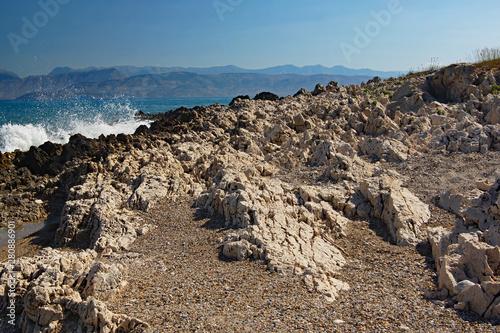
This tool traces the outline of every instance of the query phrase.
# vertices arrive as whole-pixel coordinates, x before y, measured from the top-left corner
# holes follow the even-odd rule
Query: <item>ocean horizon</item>
[[[188,97],[186,98],[160,98],[146,99],[142,98],[114,99],[79,99],[57,100],[15,101],[0,101],[0,153],[11,152],[16,150],[27,151],[32,146],[38,146],[48,141],[61,144],[67,143],[72,135],[79,134],[89,138],[96,138],[101,135],[120,134],[132,134],[141,125],[150,125],[149,121],[139,120],[134,117],[136,113],[140,111],[151,114],[156,114],[184,107],[189,108],[217,104],[228,105],[233,97]]]

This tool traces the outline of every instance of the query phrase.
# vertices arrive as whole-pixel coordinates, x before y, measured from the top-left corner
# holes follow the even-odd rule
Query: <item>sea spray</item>
[[[4,119],[8,118],[14,120],[0,125],[0,152],[11,152],[17,149],[24,151],[28,150],[31,146],[38,146],[47,141],[63,144],[68,142],[70,136],[78,133],[90,138],[96,138],[102,135],[117,134],[121,133],[132,134],[139,125],[149,125],[148,121],[136,121],[134,115],[138,110],[131,107],[127,101],[44,101],[38,102],[34,105],[27,102],[17,105],[17,110],[11,111],[8,117],[4,115]]]
[[[183,107],[190,108],[197,105],[206,106],[217,103],[226,105],[231,101],[232,97],[197,97],[195,98],[126,99],[105,100],[83,99],[27,101],[0,101],[0,152],[9,152],[19,149],[25,151],[31,147],[40,145],[47,141],[63,144],[67,142],[71,135],[78,133],[90,138],[96,138],[102,135],[117,134],[121,133],[131,134],[141,125],[150,123],[145,121],[136,121],[135,114],[140,110],[146,113],[155,114]]]

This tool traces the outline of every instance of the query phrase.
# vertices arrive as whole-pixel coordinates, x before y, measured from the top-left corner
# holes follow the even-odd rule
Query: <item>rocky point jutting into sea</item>
[[[75,134],[65,146],[48,142],[27,152],[4,153],[0,160],[0,212],[4,226],[10,220],[19,225],[49,218],[57,223],[49,242],[38,253],[16,259],[16,322],[22,332],[101,332],[158,331],[162,327],[129,313],[113,312],[108,306],[129,288],[127,278],[149,254],[134,251],[134,242],[159,232],[160,226],[147,215],[165,209],[165,199],[174,204],[184,201],[201,211],[222,218],[225,224],[221,236],[210,243],[214,250],[221,252],[220,260],[234,259],[229,265],[248,260],[265,264],[269,271],[300,283],[317,297],[333,304],[359,289],[351,287],[352,281],[341,279],[355,265],[346,248],[360,223],[383,223],[389,236],[375,239],[416,253],[437,276],[420,295],[420,301],[456,319],[454,325],[471,331],[482,316],[480,330],[493,329],[500,315],[500,97],[500,71],[460,63],[432,72],[382,80],[377,77],[361,85],[339,86],[333,81],[327,86],[318,85],[312,93],[302,90],[292,97],[280,98],[268,92],[252,98],[236,97],[229,106],[216,105],[173,111],[149,117],[155,120],[150,127],[142,126],[132,135],[113,135],[92,140]],[[379,316],[386,319],[361,326],[332,317],[329,329],[350,325],[351,330],[383,328],[418,331],[417,322],[398,323],[398,318],[387,319],[382,307]],[[5,315],[10,299],[6,287],[9,264],[3,263],[0,274],[1,309]],[[181,324],[169,330],[218,330]],[[275,331],[301,327],[281,322]],[[412,278],[412,270],[402,268],[398,276]],[[326,327],[304,326],[311,331],[322,331]],[[466,321],[471,313],[478,314],[475,320]],[[10,329],[5,316],[1,328]],[[157,298],[172,297],[158,291]],[[377,254],[363,253],[368,258]],[[148,302],[141,308],[147,312]]]

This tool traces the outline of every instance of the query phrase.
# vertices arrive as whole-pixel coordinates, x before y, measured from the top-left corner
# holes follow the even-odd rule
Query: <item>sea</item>
[[[141,125],[150,125],[148,121],[134,119],[134,115],[139,111],[146,113],[155,114],[172,110],[182,107],[191,108],[195,106],[206,106],[215,104],[228,105],[232,97],[197,97],[195,98],[126,99],[80,99],[58,100],[20,101],[0,101],[0,153],[11,152],[16,150],[27,151],[32,146],[38,146],[48,141],[63,144],[68,142],[71,136],[78,133],[89,138],[96,138],[101,135],[118,134],[132,134]]]

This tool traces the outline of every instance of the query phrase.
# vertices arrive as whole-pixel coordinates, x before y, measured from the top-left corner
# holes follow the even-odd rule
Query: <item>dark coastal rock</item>
[[[149,127],[145,125],[140,125],[136,130],[134,133],[134,135],[146,135],[151,132],[150,131]]]
[[[260,100],[275,101],[279,100],[279,96],[273,93],[269,92],[261,92],[254,97],[254,100]]]
[[[32,173],[37,174],[41,174],[45,173],[47,167],[48,161],[50,158],[48,154],[39,147],[32,146],[29,151],[25,154],[23,158],[18,165],[27,167]]]
[[[135,112],[134,118],[137,120],[145,120],[150,119],[148,118],[152,115],[144,113],[142,110],[139,110],[136,114]]]
[[[12,162],[15,156],[15,154],[11,153],[6,153],[2,154],[0,151],[0,170],[3,170],[11,166],[12,164]]]
[[[63,163],[69,161],[78,156],[85,156],[97,150],[99,145],[97,140],[93,139],[86,138],[86,137],[80,134],[76,134],[71,136],[69,140],[68,144],[64,145],[64,147],[61,153],[61,157],[60,162]]]
[[[241,100],[250,100],[251,98],[250,99],[249,95],[240,95],[232,99],[230,103],[229,102],[229,106],[233,106],[234,105],[236,101]]]
[[[149,134],[162,136],[161,137],[169,143],[176,141],[179,135],[183,135],[191,131],[205,131],[211,122],[207,117],[209,112],[206,108],[202,107],[187,109],[183,107],[172,111],[168,112],[161,115],[158,120],[152,123],[149,129]]]
[[[305,88],[301,88],[298,92],[293,95],[293,97],[297,97],[301,95],[305,95],[308,94],[307,90]]]
[[[42,145],[38,147],[32,146],[28,152],[17,154],[15,163],[19,168],[26,167],[32,173],[36,175],[41,175],[50,173],[55,174],[51,170],[54,157],[58,155],[62,152],[62,146],[51,142],[47,142]]]

